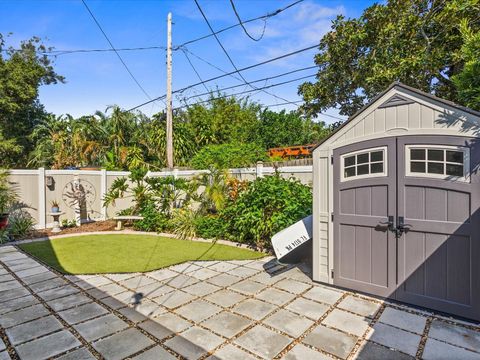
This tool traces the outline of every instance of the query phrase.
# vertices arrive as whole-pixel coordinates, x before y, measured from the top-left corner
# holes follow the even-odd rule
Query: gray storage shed
[[[473,319],[480,320],[480,151],[480,113],[399,83],[395,83],[346,122],[314,150],[313,267],[314,280],[397,300]]]

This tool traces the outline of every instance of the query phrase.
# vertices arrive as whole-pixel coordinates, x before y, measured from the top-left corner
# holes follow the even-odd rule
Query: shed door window
[[[378,148],[363,150],[342,155],[341,157],[342,167],[342,181],[368,177],[381,176],[386,176],[386,147]]]
[[[461,180],[465,181],[468,179],[469,165],[469,149],[464,147],[444,146],[430,146],[412,145],[406,147],[406,172],[407,176],[418,176],[439,178],[455,180]]]

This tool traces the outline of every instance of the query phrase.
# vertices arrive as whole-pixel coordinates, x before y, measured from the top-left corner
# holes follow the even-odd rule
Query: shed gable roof
[[[356,120],[372,112],[376,109],[383,109],[416,103],[417,101],[424,104],[427,103],[433,107],[450,109],[457,113],[468,114],[470,118],[474,118],[476,126],[480,126],[480,112],[459,105],[453,102],[439,98],[435,96],[417,89],[398,82],[393,82],[386,90],[379,94],[347,120],[337,129],[314,148],[314,151],[325,146],[330,143],[335,141],[335,137],[338,137],[340,133],[344,132],[355,125]]]

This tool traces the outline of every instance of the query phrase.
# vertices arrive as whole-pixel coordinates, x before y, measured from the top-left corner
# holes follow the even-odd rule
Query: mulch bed
[[[112,220],[105,221],[99,221],[83,224],[79,226],[68,228],[62,228],[61,233],[52,233],[50,229],[36,230],[26,236],[25,235],[25,239],[31,239],[47,237],[58,235],[70,234],[90,232],[113,231],[116,226],[116,222]],[[21,238],[17,240],[22,240]]]

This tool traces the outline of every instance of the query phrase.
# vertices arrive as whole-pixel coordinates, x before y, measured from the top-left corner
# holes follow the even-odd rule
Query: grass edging
[[[78,237],[92,235],[110,235],[114,234],[125,235],[140,235],[157,236],[178,239],[175,234],[129,230],[117,230],[113,231],[104,231],[88,232],[74,233],[36,238],[21,240],[0,244],[0,247],[5,246],[14,246],[28,243],[72,237]],[[191,241],[212,243],[216,243],[229,246],[251,250],[267,254],[271,253],[266,249],[261,250],[252,245],[244,244],[227,240],[219,239],[218,240],[195,237],[187,239],[186,241]]]

